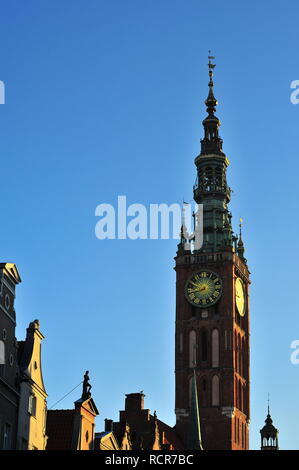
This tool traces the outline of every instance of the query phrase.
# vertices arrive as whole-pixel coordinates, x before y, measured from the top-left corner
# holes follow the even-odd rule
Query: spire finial
[[[269,406],[270,400],[270,395],[268,391],[268,415],[270,415],[270,404]]]
[[[213,76],[213,69],[215,68],[216,64],[214,64],[210,61],[216,59],[214,58],[216,57],[211,55],[211,51],[209,49],[208,53],[209,53],[208,57],[209,61],[208,64],[209,70],[210,82]]]
[[[241,216],[239,219],[240,224],[239,222],[240,234],[240,240],[242,240],[242,233],[243,219]]]
[[[213,77],[213,71],[216,65],[212,62],[215,58],[215,57],[211,55],[211,51],[209,50],[208,60],[209,77],[209,81],[208,85],[209,87],[209,91],[208,96],[205,102],[209,116],[214,116],[214,113],[216,109],[216,106],[218,103],[215,97],[213,92],[213,88],[214,84],[212,79]]]
[[[205,101],[206,109],[208,115],[203,121],[204,130],[205,132],[204,137],[201,141],[201,155],[212,154],[217,154],[224,155],[222,151],[222,140],[219,136],[218,127],[219,129],[220,124],[219,120],[216,115],[215,117],[216,107],[218,103],[214,95],[213,86],[214,86],[213,79],[213,72],[216,65],[214,62],[215,57],[211,55],[211,51],[209,51],[208,59],[208,63],[209,83],[208,82],[209,89],[208,96]]]
[[[243,219],[241,216],[239,220],[240,221],[239,226],[240,230],[239,235],[239,240],[237,246],[237,253],[240,258],[246,263],[247,262],[245,256],[244,258],[245,247],[244,249],[244,244],[242,238],[242,233]]]

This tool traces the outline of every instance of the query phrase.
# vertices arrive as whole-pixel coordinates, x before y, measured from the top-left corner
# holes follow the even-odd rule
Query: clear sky
[[[126,195],[129,203],[174,203],[192,199],[192,188],[196,174],[193,158],[198,154],[205,108],[203,102],[207,95],[207,52],[210,48],[216,57],[215,86],[224,150],[229,158],[228,181],[234,191],[231,206],[236,231],[239,217],[243,216],[246,253],[252,275],[251,302],[251,448],[259,448],[259,431],[266,417],[267,395],[270,391],[272,417],[280,432],[280,448],[299,449],[298,422],[299,367],[290,363],[290,342],[299,338],[298,255],[298,136],[299,106],[290,103],[290,83],[298,78],[298,2],[269,2],[146,0],[50,0],[0,0],[0,78],[6,85],[6,104],[0,105],[1,213],[1,261],[16,262],[23,281],[17,292],[18,339],[23,339],[26,327],[31,320],[39,318],[45,338],[43,345],[43,368],[49,407],[80,382],[86,369],[90,371],[93,396],[100,411],[96,430],[102,430],[104,418],[118,419],[118,409],[124,409],[124,394],[144,390],[148,407],[169,424],[174,424],[174,336],[175,290],[174,256],[177,242],[173,240],[98,240],[95,236],[95,207],[102,202],[115,204],[118,195]],[[70,408],[80,394],[79,388],[56,407]]]

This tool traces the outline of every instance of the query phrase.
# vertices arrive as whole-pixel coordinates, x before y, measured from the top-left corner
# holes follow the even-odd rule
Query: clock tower
[[[217,102],[213,89],[213,57],[209,56],[209,92],[205,102],[208,115],[203,121],[204,136],[201,142],[201,152],[195,159],[197,178],[194,188],[194,200],[203,207],[203,245],[198,251],[188,249],[182,227],[181,241],[175,258],[176,284],[175,395],[176,431],[187,445],[190,440],[190,420],[192,397],[192,385],[196,379],[203,449],[244,450],[249,448],[249,370],[249,271],[245,257],[241,230],[242,220],[240,219],[240,236],[233,235],[231,221],[231,214],[228,208],[231,192],[225,176],[229,161],[222,149],[222,140],[219,135],[220,120],[215,115]]]

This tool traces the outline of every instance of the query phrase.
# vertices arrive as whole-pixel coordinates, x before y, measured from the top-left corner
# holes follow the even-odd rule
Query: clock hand
[[[198,284],[197,284],[192,281],[189,282],[195,286],[195,287],[199,287]]]
[[[196,292],[200,290],[200,289],[201,288],[197,287],[189,290],[191,291],[189,292]]]

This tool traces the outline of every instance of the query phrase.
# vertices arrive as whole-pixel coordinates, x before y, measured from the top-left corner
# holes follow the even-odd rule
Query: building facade
[[[16,313],[14,307],[14,303],[16,295],[16,287],[21,281],[16,265],[12,263],[0,263],[0,450],[8,450],[16,448],[17,427],[18,417],[18,406],[20,397],[18,384],[19,376],[19,370],[17,356],[17,343],[15,335],[16,321]]]
[[[0,263],[0,450],[32,449],[44,450],[46,442],[45,426],[46,420],[46,392],[42,377],[41,360],[41,343],[43,336],[39,328],[39,323],[37,319],[30,323],[25,341],[17,341],[15,336],[16,316],[14,305],[16,294],[16,287],[21,281],[16,265],[12,263]]]
[[[25,341],[18,341],[18,348],[19,363],[20,373],[20,381],[19,385],[20,395],[18,417],[17,448],[21,450],[45,450],[46,446],[46,433],[47,395],[43,379],[41,363],[41,343],[44,338],[40,330],[40,325],[38,320],[32,321],[27,329],[27,335]]]

